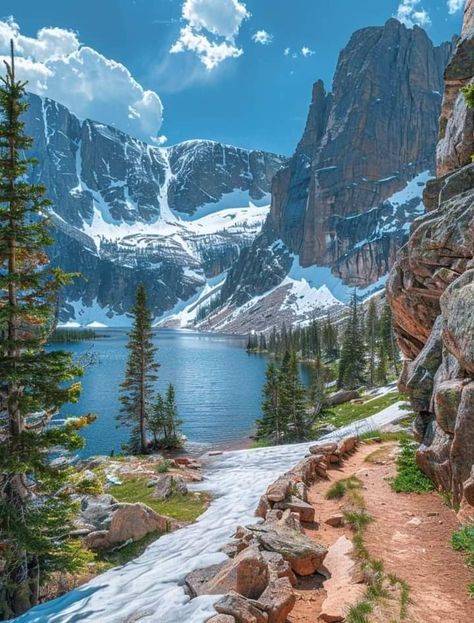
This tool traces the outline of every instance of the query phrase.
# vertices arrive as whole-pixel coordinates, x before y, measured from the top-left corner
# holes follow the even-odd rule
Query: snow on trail
[[[204,596],[190,600],[183,588],[184,578],[190,571],[226,560],[220,548],[230,540],[237,526],[257,522],[254,513],[258,500],[269,484],[304,456],[311,443],[229,452],[213,460],[206,474],[206,480],[193,488],[210,492],[214,498],[208,510],[192,525],[162,537],[148,548],[142,556],[124,566],[113,569],[95,578],[86,584],[57,599],[36,607],[17,619],[17,623],[76,623],[80,622],[101,623],[202,623],[215,614],[212,605],[220,596]],[[322,438],[329,440],[373,430],[406,417],[401,401],[370,417],[340,429]]]

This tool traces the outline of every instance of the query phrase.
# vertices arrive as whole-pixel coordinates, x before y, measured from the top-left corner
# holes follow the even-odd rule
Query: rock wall
[[[467,107],[461,88],[474,80],[474,0],[467,0],[463,32],[446,70],[439,143],[437,150],[438,178],[428,184],[424,198],[427,214],[415,222],[409,242],[402,249],[389,278],[387,291],[401,348],[407,359],[400,381],[401,390],[407,392],[417,413],[416,430],[420,445],[417,456],[419,465],[442,489],[451,493],[455,504],[460,504],[462,519],[474,518],[474,185],[474,164],[470,163],[474,150],[474,111]]]

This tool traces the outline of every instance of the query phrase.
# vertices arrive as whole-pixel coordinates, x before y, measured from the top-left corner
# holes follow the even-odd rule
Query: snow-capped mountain
[[[272,177],[285,162],[283,157],[202,140],[188,141],[169,148],[148,145],[109,126],[89,120],[82,121],[57,102],[29,94],[29,110],[25,113],[26,131],[35,138],[32,153],[41,164],[32,171],[33,181],[45,184],[52,203],[50,213],[55,242],[52,252],[53,263],[69,271],[83,274],[66,290],[60,320],[82,323],[97,322],[109,325],[122,325],[127,322],[137,284],[143,282],[147,287],[154,315],[158,318],[168,310],[175,310],[201,293],[230,268],[243,249],[251,245],[267,216],[270,200],[269,194]]]
[[[315,82],[305,130],[293,156],[274,178],[270,213],[261,233],[232,266],[206,321],[200,324],[203,328],[244,332],[254,329],[264,330],[285,322],[306,322],[309,316],[323,315],[331,305],[347,301],[353,286],[363,295],[381,288],[401,246],[406,242],[412,222],[423,213],[422,195],[427,181],[435,172],[435,152],[443,86],[443,72],[452,51],[452,41],[435,47],[424,30],[418,27],[410,28],[391,18],[384,26],[365,28],[354,33],[339,57],[331,92],[327,93],[322,81]]]

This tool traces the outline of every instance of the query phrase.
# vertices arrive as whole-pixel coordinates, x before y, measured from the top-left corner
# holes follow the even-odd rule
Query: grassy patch
[[[452,534],[451,541],[452,546],[455,551],[460,551],[466,554],[468,564],[474,567],[474,525],[468,525],[461,528]]]
[[[208,500],[208,496],[202,493],[174,494],[168,499],[163,501],[157,499],[153,497],[153,487],[148,487],[147,484],[148,479],[140,478],[131,478],[124,480],[122,484],[113,486],[107,491],[121,502],[126,502],[130,503],[143,502],[160,514],[168,516],[180,521],[190,522],[194,521],[203,513],[207,506]]]
[[[363,499],[360,493],[362,482],[355,476],[353,475],[347,478],[337,481],[329,488],[325,495],[326,499],[341,499],[344,497],[355,506],[359,507],[363,505]]]
[[[408,440],[401,442],[401,451],[397,459],[397,474],[392,483],[392,489],[398,493],[402,492],[409,493],[423,493],[433,491],[435,487],[432,481],[421,471],[416,462],[416,445]]]
[[[371,399],[362,404],[345,403],[331,409],[331,414],[324,418],[317,420],[315,433],[318,427],[330,424],[339,427],[344,426],[358,420],[369,417],[390,406],[406,398],[398,392],[391,392],[377,398]]]
[[[393,448],[389,446],[384,446],[377,449],[365,457],[364,461],[370,463],[377,463],[383,461],[385,461],[388,457]]]
[[[413,439],[412,435],[406,431],[403,430],[394,432],[382,432],[377,430],[375,431],[370,431],[363,433],[359,436],[359,440],[366,443],[376,443],[396,441],[409,441]]]
[[[369,623],[368,615],[372,613],[373,609],[373,605],[366,599],[350,608],[346,618],[347,623]]]

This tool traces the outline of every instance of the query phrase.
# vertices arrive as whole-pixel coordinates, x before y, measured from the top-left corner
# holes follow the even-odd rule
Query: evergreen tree
[[[162,442],[164,447],[169,448],[179,448],[182,444],[182,439],[179,430],[182,423],[178,416],[175,394],[175,389],[171,382],[168,386],[164,403],[165,431],[164,437]]]
[[[320,358],[317,358],[314,363],[311,370],[312,378],[310,389],[310,398],[313,414],[313,422],[319,417],[323,417],[328,413],[328,409],[326,393],[326,387],[325,370]]]
[[[368,382],[370,386],[374,385],[376,381],[375,377],[376,363],[377,335],[378,321],[375,300],[370,298],[367,316],[367,335],[368,357]]]
[[[156,395],[155,401],[148,422],[148,427],[153,436],[153,445],[154,449],[159,448],[159,439],[165,435],[166,424],[165,405],[162,395],[158,392]]]
[[[158,378],[156,373],[159,367],[155,360],[155,356],[157,349],[153,344],[152,337],[152,319],[151,312],[147,305],[147,297],[145,287],[141,284],[137,288],[135,305],[133,309],[134,321],[132,329],[129,335],[129,342],[127,346],[129,353],[126,367],[125,378],[121,386],[121,401],[122,405],[120,413],[117,417],[118,421],[131,429],[129,441],[125,448],[129,453],[144,454],[148,452],[147,427],[154,395],[154,384]]]
[[[349,317],[343,339],[338,375],[338,388],[355,389],[365,382],[365,370],[366,366],[365,357],[365,346],[362,326],[360,315],[357,295],[355,290],[351,299]]]
[[[386,385],[387,381],[387,360],[386,355],[385,346],[383,342],[381,342],[379,349],[377,366],[375,372],[375,382],[379,385]]]
[[[79,544],[69,538],[76,507],[68,493],[69,470],[53,465],[50,460],[51,452],[59,447],[73,451],[83,446],[83,441],[77,431],[93,417],[72,419],[62,427],[48,426],[52,418],[65,403],[78,401],[81,385],[74,380],[82,371],[72,363],[72,354],[61,351],[45,351],[45,344],[55,325],[54,313],[59,289],[70,281],[71,276],[49,266],[44,248],[51,243],[45,218],[49,203],[44,197],[44,188],[26,181],[29,168],[35,162],[24,155],[32,146],[32,140],[25,134],[22,116],[27,108],[25,97],[25,83],[16,80],[12,42],[10,63],[6,64],[6,77],[1,79],[0,92],[0,423],[0,532],[1,554],[0,589],[0,618],[7,619],[21,614],[38,602],[40,587],[53,572],[76,572],[85,563],[85,555]]]
[[[383,343],[386,355],[392,366],[394,374],[398,377],[399,371],[399,353],[393,329],[392,311],[387,301],[384,306],[380,321],[380,338]]]
[[[280,379],[279,371],[273,362],[270,362],[267,367],[266,374],[266,381],[263,390],[262,413],[262,417],[257,420],[257,430],[256,439],[274,439],[277,444],[282,443],[285,439],[287,431],[286,423],[282,416],[282,411],[280,403],[281,394]]]
[[[280,371],[279,380],[281,391],[281,396],[280,403],[283,416],[288,421],[289,438],[293,440],[303,440],[306,435],[306,391],[299,378],[298,362],[295,352],[286,351]]]

